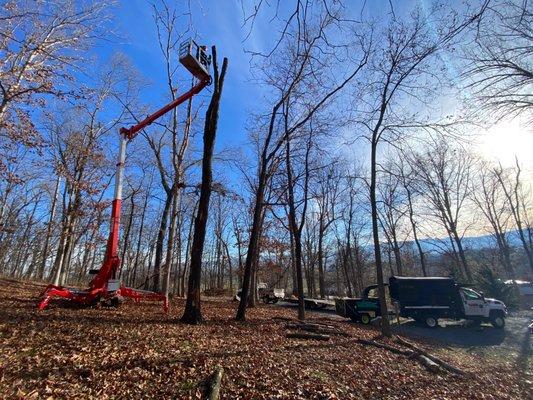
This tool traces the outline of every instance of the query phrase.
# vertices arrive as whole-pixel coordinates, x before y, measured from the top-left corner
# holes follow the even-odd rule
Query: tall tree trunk
[[[375,261],[376,265],[376,273],[378,288],[378,294],[380,302],[381,320],[381,331],[384,336],[391,337],[391,331],[388,316],[388,311],[386,301],[381,254],[379,238],[378,215],[376,192],[376,161],[377,139],[378,132],[374,129],[371,145],[371,172],[370,195],[372,226]]]
[[[402,175],[403,185],[407,196],[408,214],[411,227],[413,233],[413,237],[418,251],[420,262],[420,266],[424,277],[428,276],[425,256],[422,246],[418,237],[418,231],[416,223],[414,216],[414,209],[412,201],[412,193],[407,183],[405,183],[405,179]]]
[[[202,179],[198,209],[195,221],[195,227],[191,255],[191,261],[186,306],[182,317],[182,321],[187,323],[196,324],[202,321],[201,306],[201,280],[202,260],[208,215],[210,197],[212,190],[212,159],[217,128],[220,101],[228,62],[227,58],[224,58],[220,75],[219,77],[217,62],[216,51],[215,45],[212,48],[213,59],[214,79],[213,92],[209,106],[206,113],[203,141]]]
[[[152,290],[159,293],[160,287],[161,267],[163,256],[163,251],[164,241],[167,229],[168,217],[171,207],[173,194],[171,189],[166,195],[164,206],[161,217],[156,243],[152,282]]]
[[[163,282],[162,293],[168,297],[170,288],[170,283],[172,263],[174,244],[176,234],[177,224],[177,219],[179,203],[180,192],[179,185],[179,179],[176,179],[172,187],[173,194],[172,197],[171,213],[169,230],[169,234],[167,244],[166,257],[163,272]]]
[[[141,219],[137,241],[136,247],[136,251],[135,256],[131,278],[129,278],[130,285],[135,286],[136,284],[137,272],[139,264],[139,260],[141,252],[142,236],[144,231],[144,227],[146,211],[148,202],[148,192],[145,197],[141,214]]]
[[[290,159],[291,155],[290,150],[290,140],[286,140],[286,155],[287,179],[288,185],[287,185],[289,213],[288,212],[289,222],[289,228],[293,231],[296,274],[298,289],[298,319],[303,320],[305,319],[305,308],[303,284],[302,259],[302,243],[301,239],[302,229],[299,228],[296,218],[296,212],[294,192],[294,185],[292,169]],[[305,219],[305,215],[302,215],[301,219]]]
[[[189,229],[187,237],[187,242],[185,254],[186,254],[185,259],[185,263],[182,274],[181,285],[181,292],[184,297],[185,295],[185,285],[186,281],[185,276],[186,278],[187,273],[190,269],[190,265],[191,253],[192,244],[194,229],[193,231],[194,225],[194,219],[197,213],[198,203],[199,202],[195,202],[195,205],[192,214],[191,220],[189,225]]]
[[[46,263],[48,256],[50,241],[53,225],[53,221],[55,217],[55,214],[61,179],[59,175],[57,177],[56,184],[50,210],[50,214],[48,222],[47,227],[44,245],[42,253],[42,258],[40,266],[37,272],[37,279],[43,280],[46,267]]]
[[[131,193],[130,202],[130,211],[126,225],[126,227],[122,244],[122,252],[120,260],[120,264],[119,277],[122,277],[126,254],[129,247],[129,239],[132,225],[133,221],[133,217],[135,208],[135,191]]]
[[[318,255],[317,253],[318,262],[319,288],[320,298],[325,298],[325,279],[324,262],[323,245],[323,241],[324,233],[325,229],[323,225],[323,219],[322,221],[323,216],[321,214],[319,225],[318,249]]]

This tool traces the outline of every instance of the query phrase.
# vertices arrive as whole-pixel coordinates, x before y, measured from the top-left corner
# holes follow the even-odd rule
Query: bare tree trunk
[[[133,217],[135,208],[135,191],[133,191],[130,198],[130,213],[126,224],[126,228],[122,245],[122,252],[120,260],[120,264],[119,277],[121,277],[123,273],[123,268],[124,266],[126,253],[129,247],[129,239],[132,225],[133,221]]]
[[[202,321],[201,306],[201,280],[202,260],[208,215],[209,204],[212,188],[212,159],[217,128],[220,101],[228,62],[227,58],[224,58],[220,75],[218,71],[216,49],[214,45],[212,48],[213,59],[214,79],[213,92],[206,116],[204,132],[204,147],[202,165],[202,181],[198,206],[198,210],[195,221],[193,241],[191,253],[191,261],[188,287],[187,300],[183,316],[182,321],[187,323],[196,324]]]
[[[305,319],[305,308],[303,284],[302,259],[302,243],[301,238],[302,234],[303,222],[305,219],[305,211],[302,213],[300,226],[298,224],[296,218],[296,214],[294,190],[294,182],[291,161],[290,140],[286,140],[286,156],[285,160],[286,164],[288,201],[289,211],[288,215],[290,228],[293,233],[295,262],[296,276],[298,288],[298,319],[303,320]],[[306,161],[306,171],[307,177],[309,173]]]
[[[384,336],[391,336],[391,331],[388,318],[388,311],[386,301],[381,254],[379,238],[378,215],[376,195],[376,156],[378,131],[375,128],[371,143],[371,173],[370,194],[371,212],[373,236],[374,252],[376,267],[376,273],[378,288],[378,294],[380,303],[381,319],[381,331]]]
[[[168,219],[172,203],[173,194],[172,190],[166,194],[165,201],[161,217],[157,238],[156,243],[152,282],[152,290],[159,293],[160,287],[161,267],[163,256],[163,251],[164,241],[167,229]]]
[[[171,214],[169,232],[167,247],[165,264],[164,265],[163,284],[162,293],[168,297],[170,288],[170,280],[172,261],[173,251],[176,232],[177,227],[176,226],[177,221],[179,197],[179,193],[178,182],[175,182],[173,186],[174,192],[172,197]]]
[[[43,280],[46,267],[46,262],[48,258],[48,254],[50,241],[55,214],[57,201],[58,197],[61,179],[59,174],[57,177],[54,193],[50,210],[50,214],[48,222],[47,227],[44,245],[42,253],[42,260],[39,268],[37,274],[37,278],[40,280]]]
[[[187,238],[187,242],[185,254],[186,254],[185,259],[185,263],[182,274],[181,285],[181,292],[184,297],[186,292],[185,290],[186,276],[190,268],[191,252],[193,237],[194,229],[194,221],[197,213],[198,205],[198,201],[196,201],[194,207],[191,217],[189,227]]]
[[[422,248],[420,241],[418,237],[418,231],[414,217],[414,211],[412,201],[412,194],[410,190],[405,183],[404,186],[407,196],[408,209],[408,213],[414,240],[418,251],[420,262],[421,269],[424,276],[428,276],[427,273],[425,254]]]
[[[324,226],[323,217],[322,215],[320,216],[319,227],[318,248],[318,252],[317,256],[318,260],[319,287],[320,298],[325,298],[325,279],[324,264],[323,243],[323,239],[325,230]]]
[[[141,214],[141,218],[138,237],[137,240],[136,250],[132,274],[130,280],[130,285],[136,285],[137,272],[139,264],[139,260],[141,252],[142,237],[144,230],[145,218],[148,201],[148,191],[145,197]],[[149,188],[151,185],[151,180],[150,182]]]

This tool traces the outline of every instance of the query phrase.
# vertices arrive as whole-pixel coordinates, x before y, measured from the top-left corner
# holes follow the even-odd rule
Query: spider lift
[[[165,314],[168,310],[168,300],[164,294],[126,287],[117,279],[120,266],[120,259],[118,255],[118,249],[122,193],[122,186],[126,147],[127,142],[135,138],[139,131],[146,127],[165,114],[197,94],[212,82],[209,71],[211,57],[207,55],[205,46],[198,46],[192,39],[180,44],[179,55],[179,61],[198,81],[190,90],[177,98],[173,101],[130,128],[120,128],[120,143],[118,160],[115,178],[115,187],[109,235],[107,243],[105,256],[102,267],[98,270],[89,272],[96,273],[87,290],[80,290],[54,285],[48,285],[42,295],[42,299],[37,307],[42,311],[54,297],[68,299],[80,305],[90,306],[102,302],[117,306],[122,298],[131,298],[138,302],[142,299],[162,301]]]

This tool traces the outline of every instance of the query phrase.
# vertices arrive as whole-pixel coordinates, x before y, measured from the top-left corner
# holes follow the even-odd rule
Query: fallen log
[[[414,352],[413,353],[413,357],[429,371],[433,373],[438,373],[441,369],[441,367],[430,359],[424,355]]]
[[[223,373],[223,369],[220,365],[218,366],[217,366],[214,373],[213,374],[209,383],[208,399],[211,400],[218,400],[220,396],[220,390]]]
[[[435,373],[439,371],[440,369],[439,365],[434,362],[427,357],[423,355],[419,354],[412,350],[407,350],[401,349],[382,343],[376,342],[372,340],[358,339],[357,342],[361,344],[370,345],[378,348],[382,348],[390,351],[396,354],[407,356],[417,361],[425,367],[429,371]]]
[[[383,343],[379,343],[371,340],[361,339],[357,339],[357,341],[355,342],[365,345],[375,346],[374,347],[386,349],[396,354],[404,355],[407,356],[411,356],[414,352],[402,349],[400,349]]]
[[[309,340],[319,340],[326,341],[330,339],[330,336],[325,334],[312,333],[302,332],[289,332],[286,334],[286,338],[308,339]]]
[[[397,336],[396,339],[397,342],[409,348],[419,354],[424,356],[433,362],[439,365],[443,368],[458,375],[464,376],[468,374],[464,371],[431,354],[422,349],[415,345]]]
[[[292,322],[295,321],[294,318],[285,317],[275,316],[271,318],[273,319],[271,320],[276,320]]]
[[[347,333],[340,330],[333,326],[321,325],[305,323],[289,323],[285,325],[285,329],[291,329],[302,330],[322,334],[327,334],[338,335],[346,337],[350,337],[351,335]]]

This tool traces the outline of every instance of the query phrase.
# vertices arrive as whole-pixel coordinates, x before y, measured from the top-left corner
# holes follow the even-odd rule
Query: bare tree
[[[400,181],[399,177],[392,170],[393,166],[390,163],[384,167],[385,170],[378,185],[378,192],[379,196],[378,203],[379,221],[390,248],[394,255],[396,270],[396,274],[400,276],[404,276],[401,248],[405,242],[400,238],[403,219],[407,212],[405,195],[401,190]]]
[[[530,230],[526,228],[524,221],[525,220],[524,209],[524,192],[523,183],[521,179],[521,168],[517,159],[516,162],[516,167],[512,170],[506,171],[500,166],[493,171],[503,191],[513,218],[521,242],[529,264],[530,269],[533,271],[533,248],[531,244]]]
[[[404,20],[393,18],[381,34],[373,54],[371,65],[371,84],[368,89],[370,98],[365,102],[367,106],[360,122],[367,130],[371,146],[370,175],[370,197],[374,248],[378,288],[382,315],[388,315],[385,296],[379,234],[378,212],[376,191],[377,187],[378,143],[385,141],[393,143],[400,140],[400,135],[406,133],[401,127],[417,125],[420,117],[416,111],[409,111],[402,107],[402,101],[427,102],[428,97],[436,92],[439,82],[431,72],[431,63],[435,62],[438,52],[445,50],[469,25],[478,20],[486,8],[486,4],[472,14],[460,17],[453,11],[443,13],[437,3],[428,13],[417,8]],[[388,318],[382,318],[381,323],[382,333],[387,336],[391,335]]]
[[[186,307],[181,320],[188,323],[197,324],[202,321],[200,291],[201,279],[202,261],[208,216],[209,204],[212,188],[212,160],[217,129],[220,103],[224,81],[226,74],[228,62],[227,58],[223,59],[221,71],[219,73],[216,50],[214,45],[212,48],[214,80],[213,85],[213,93],[206,114],[204,132],[204,147],[202,165],[202,179],[198,209],[194,225],[194,235],[191,250],[191,258]]]
[[[79,2],[68,0],[57,0],[41,2],[24,0],[4,2],[0,9],[0,52],[2,59],[0,70],[0,139],[0,175],[6,172],[6,161],[11,163],[16,162],[10,155],[18,145],[33,147],[40,145],[42,138],[33,124],[31,109],[45,109],[47,95],[59,98],[79,92],[69,89],[74,71],[86,61],[85,52],[94,39],[102,34],[107,21],[106,10],[110,3],[101,1]]]
[[[514,269],[511,260],[511,248],[509,244],[508,236],[509,224],[513,216],[504,188],[502,187],[498,177],[498,170],[496,170],[486,163],[479,163],[479,171],[473,192],[473,198],[478,208],[480,209],[490,226],[498,247],[500,261],[506,272],[509,279],[515,279]]]
[[[482,116],[485,120],[490,115],[500,118],[524,115],[529,123],[533,122],[530,114],[533,107],[533,96],[531,90],[533,83],[533,66],[532,62],[533,48],[533,7],[531,2],[527,0],[504,0],[502,1],[493,1],[479,27],[476,38],[476,46],[467,46],[467,56],[471,63],[464,73],[467,80],[467,88],[473,90],[485,111]]]
[[[337,219],[336,210],[338,206],[339,197],[341,189],[340,182],[342,177],[337,170],[338,166],[333,163],[319,171],[317,184],[314,193],[314,197],[318,206],[318,228],[317,255],[319,279],[319,289],[321,298],[325,298],[325,263],[324,248],[327,234],[330,227]]]
[[[415,214],[414,202],[418,194],[422,198],[423,198],[421,194],[417,193],[416,188],[416,176],[409,163],[405,161],[406,159],[402,151],[402,156],[395,167],[403,189],[405,193],[407,205],[407,213],[411,227],[411,231],[413,236],[413,239],[416,245],[420,262],[420,266],[423,276],[428,276],[426,256],[419,238],[419,231],[417,218]]]
[[[422,153],[415,154],[412,167],[416,172],[420,191],[430,206],[429,213],[438,221],[448,234],[453,251],[462,268],[465,277],[470,283],[474,279],[467,261],[462,241],[466,227],[461,231],[461,222],[464,227],[466,208],[471,197],[471,192],[473,159],[467,152],[460,148],[454,147],[448,142],[444,140],[440,140]]]
[[[319,92],[309,97],[305,107],[297,110],[286,125],[283,121],[283,109],[289,98],[296,98],[304,91],[302,81],[316,80],[319,75],[313,75],[313,69],[328,61],[325,58],[328,53],[332,57],[332,48],[328,48],[328,42],[323,40],[328,30],[338,28],[338,19],[319,7],[315,16],[299,3],[296,9],[297,18],[290,18],[289,25],[294,35],[291,39],[291,47],[281,48],[277,64],[269,66],[267,76],[268,82],[275,91],[275,101],[267,120],[262,128],[265,132],[261,135],[260,154],[258,162],[257,186],[254,195],[253,217],[243,279],[243,287],[241,301],[236,315],[236,320],[245,320],[246,306],[253,268],[259,256],[259,240],[261,233],[261,222],[264,217],[265,194],[270,181],[281,149],[287,139],[298,133],[300,129],[360,72],[367,60],[367,53],[360,47],[355,51],[360,58],[348,74],[335,82],[322,82],[312,87]],[[300,299],[300,309],[303,307],[303,299]]]

